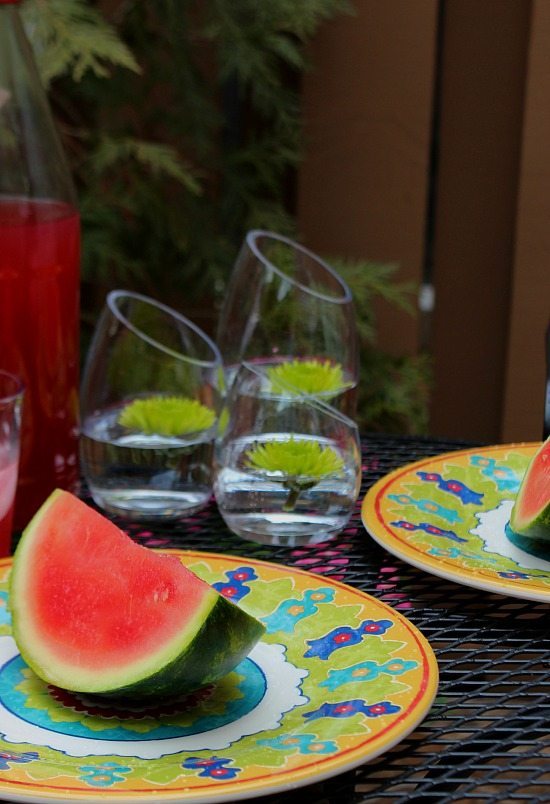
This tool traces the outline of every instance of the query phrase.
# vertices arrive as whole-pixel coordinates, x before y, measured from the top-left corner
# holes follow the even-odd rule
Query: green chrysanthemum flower
[[[276,441],[259,444],[246,452],[246,463],[249,468],[258,469],[270,472],[279,472],[287,476],[298,477],[319,480],[324,476],[338,472],[343,468],[343,462],[340,456],[330,447],[324,447],[317,441],[296,440],[292,437],[285,441]]]
[[[286,391],[292,393],[293,389],[309,394],[328,393],[336,393],[345,387],[345,382],[342,367],[339,363],[334,364],[329,361],[307,360],[294,360],[269,367],[267,373],[274,391]]]
[[[301,492],[314,486],[324,477],[341,472],[344,467],[343,459],[329,446],[324,447],[317,441],[295,440],[292,436],[288,441],[276,441],[259,444],[245,453],[245,464],[248,468],[281,475],[280,480],[289,491],[288,497],[283,507],[284,511],[292,511]]]
[[[137,399],[125,406],[119,416],[118,420],[121,425],[146,434],[153,434],[167,436],[178,436],[207,429],[212,426],[216,418],[214,411],[194,399],[176,396],[153,396],[143,399]]]

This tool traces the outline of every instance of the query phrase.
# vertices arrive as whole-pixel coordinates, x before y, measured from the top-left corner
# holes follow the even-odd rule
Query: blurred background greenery
[[[353,14],[353,3],[343,0],[155,0],[154,4],[140,0],[24,0],[23,17],[60,129],[78,190],[83,232],[82,291],[82,348],[84,353],[106,293],[116,287],[138,290],[172,305],[212,335],[226,284],[245,232],[253,228],[268,229],[300,239],[294,214],[295,170],[301,157],[300,78],[309,67],[307,45],[321,24],[327,24],[339,14]],[[415,315],[417,288],[398,281],[398,266],[367,261],[350,262],[335,254],[323,254],[350,285],[355,301],[361,345],[361,376],[358,419],[361,429],[407,433],[427,432],[430,367],[425,355],[396,357],[385,354],[377,347],[373,300],[381,297],[408,315]]]

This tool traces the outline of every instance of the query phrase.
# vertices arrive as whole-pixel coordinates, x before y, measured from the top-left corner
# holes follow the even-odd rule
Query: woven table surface
[[[444,580],[417,569],[388,554],[369,537],[361,523],[360,506],[366,492],[375,481],[396,467],[437,454],[473,445],[461,442],[374,434],[362,439],[363,469],[361,494],[349,525],[335,540],[307,548],[269,547],[242,540],[227,529],[212,500],[204,511],[177,524],[147,530],[142,526],[128,526],[117,520],[138,542],[153,547],[170,547],[230,554],[301,567],[354,586],[403,612],[429,640],[439,662],[440,680],[438,695],[426,719],[394,748],[369,763],[325,781],[289,792],[260,798],[267,804],[302,802],[317,804],[358,804],[362,802],[474,802],[481,804],[512,802],[550,802],[550,605],[486,592]]]
[[[377,759],[326,781],[283,794],[261,797],[268,804],[309,801],[313,804],[356,804],[360,802],[474,802],[481,804],[512,802],[550,802],[550,605],[486,592],[450,582],[417,569],[388,554],[367,535],[360,518],[360,503],[373,482],[397,467],[436,454],[473,445],[463,442],[373,434],[362,439],[363,468],[361,493],[349,526],[335,539],[320,545],[299,549],[258,545],[237,537],[228,530],[212,500],[207,509],[179,524],[144,532],[143,526],[126,528],[132,536],[145,545],[220,552],[297,566],[350,584],[404,612],[429,641],[437,657],[440,673],[439,692],[429,715],[406,739]]]

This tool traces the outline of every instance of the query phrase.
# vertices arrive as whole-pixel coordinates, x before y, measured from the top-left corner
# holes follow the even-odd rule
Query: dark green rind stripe
[[[539,558],[550,561],[550,538],[547,537],[543,539],[523,535],[515,532],[510,529],[507,533],[510,542],[521,549]]]
[[[535,517],[530,521],[522,526],[518,525],[517,520],[512,509],[510,521],[510,527],[512,532],[509,535],[510,540],[517,546],[526,551],[543,558],[550,559],[550,503]]]
[[[264,633],[265,627],[257,620],[239,607],[220,595],[214,606],[195,637],[182,653],[159,671],[133,684],[94,693],[101,696],[125,698],[145,698],[150,699],[177,695],[191,691],[221,678],[227,674],[245,658]]]

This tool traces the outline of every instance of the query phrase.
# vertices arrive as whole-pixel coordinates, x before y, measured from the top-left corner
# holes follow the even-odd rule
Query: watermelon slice
[[[525,550],[545,558],[550,557],[550,438],[548,438],[537,451],[529,463],[511,512],[510,525],[513,532],[510,536],[511,540]]]
[[[39,677],[48,683],[77,692],[128,697],[157,697],[178,695],[217,680],[233,669],[250,651],[265,630],[263,625],[183,566],[177,557],[152,551],[133,542],[120,528],[67,491],[54,491],[29,523],[15,552],[10,581],[10,596],[14,638],[24,659]]]

